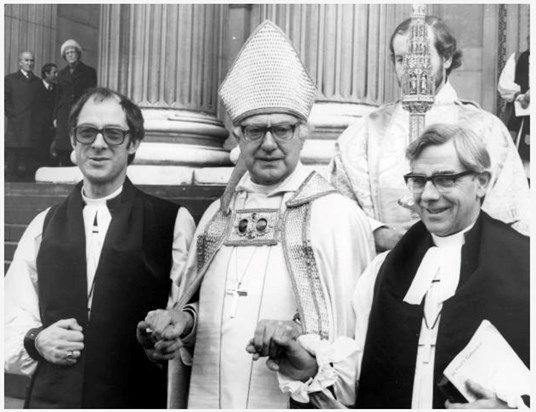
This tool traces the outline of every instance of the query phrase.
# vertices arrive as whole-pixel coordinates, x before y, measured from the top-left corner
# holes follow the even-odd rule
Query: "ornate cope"
[[[305,333],[316,333],[327,340],[334,325],[330,325],[330,312],[329,297],[325,296],[324,289],[311,244],[310,231],[310,219],[312,202],[320,197],[337,192],[318,172],[312,172],[296,192],[286,203],[286,209],[281,219],[279,210],[267,209],[249,209],[236,210],[227,216],[219,209],[207,225],[203,233],[199,235],[197,247],[198,273],[192,284],[183,296],[177,306],[186,305],[198,289],[207,270],[216,254],[222,245],[240,246],[277,245],[281,240],[283,248],[286,264],[291,279],[300,317]]]

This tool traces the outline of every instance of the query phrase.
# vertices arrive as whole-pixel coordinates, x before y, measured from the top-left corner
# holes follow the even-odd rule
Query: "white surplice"
[[[276,374],[266,367],[264,360],[254,362],[245,349],[260,319],[291,320],[297,312],[297,306],[281,243],[274,246],[222,246],[215,256],[200,287],[195,346],[188,403],[188,408],[288,408],[288,396],[280,391]],[[335,192],[314,201],[310,218],[311,244],[332,317],[333,339],[339,336],[352,336],[354,328],[351,301],[353,287],[373,255],[373,245],[368,219],[355,203]],[[292,175],[276,186],[260,186],[252,182],[248,173],[239,182],[231,205],[233,209],[275,208],[284,211],[286,202],[297,190],[309,174],[300,163]],[[197,236],[204,231],[206,225],[219,208],[219,200],[209,207],[199,225],[185,275],[181,280],[181,288],[187,288],[197,271],[196,248]],[[237,298],[230,292],[241,279],[241,287],[248,293]],[[235,315],[233,308],[235,298],[237,302]],[[170,406],[177,405],[171,399]]]
[[[349,127],[337,140],[335,155],[326,171],[331,181],[342,193],[357,201],[371,220],[373,230],[382,225],[407,228],[409,223],[418,220],[418,216],[398,203],[407,203],[412,197],[402,176],[410,171],[409,162],[405,156],[405,151],[410,142],[409,131],[409,113],[398,101],[383,106]],[[490,155],[492,179],[482,207],[489,215],[507,223],[525,235],[529,235],[530,229],[529,189],[522,162],[510,135],[504,124],[495,116],[483,110],[474,103],[460,100],[451,84],[447,82],[435,97],[434,105],[425,115],[426,126],[436,123],[457,124],[468,127],[482,138]]]

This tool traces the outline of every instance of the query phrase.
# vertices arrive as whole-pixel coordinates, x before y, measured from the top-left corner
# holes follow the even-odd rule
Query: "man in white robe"
[[[277,377],[245,349],[258,324],[266,319],[274,319],[329,342],[340,336],[352,336],[354,328],[350,295],[358,278],[373,256],[373,241],[367,218],[355,203],[341,195],[318,173],[309,171],[298,161],[308,130],[306,123],[314,99],[315,87],[288,39],[278,27],[267,21],[256,30],[241,51],[220,89],[220,95],[233,123],[241,151],[239,164],[248,169],[235,186],[228,186],[231,196],[212,204],[201,219],[185,272],[179,283],[181,296],[173,311],[153,311],[138,325],[138,333],[148,355],[158,361],[180,356],[173,361],[192,365],[187,406],[193,408],[289,408],[289,397],[279,390]],[[171,407],[186,407],[183,389],[176,379],[173,363],[169,390]]]
[[[343,406],[370,409],[492,408],[525,407],[531,391],[531,380],[528,371],[513,371],[493,373],[485,370],[457,388],[464,396],[444,392],[438,385],[446,367],[469,342],[483,321],[489,321],[528,368],[530,343],[529,239],[480,209],[490,180],[490,158],[480,138],[470,131],[454,125],[437,124],[431,126],[407,149],[412,171],[404,177],[413,196],[421,221],[412,226],[393,249],[376,257],[358,281],[353,302],[356,316],[355,340],[341,339],[333,344],[320,344],[315,336],[304,335],[293,341],[277,330],[269,331],[292,362],[281,364],[280,376],[295,376],[301,372],[288,365],[317,363],[317,375],[300,375],[302,379],[310,378],[305,384],[282,378],[283,389],[302,402],[311,400],[319,407],[330,408]],[[335,391],[313,386],[323,376],[331,377]],[[302,366],[303,370],[314,371],[315,368]]]
[[[383,106],[348,128],[337,141],[335,155],[328,167],[331,182],[343,193],[356,201],[370,218],[378,250],[391,249],[405,232],[418,218],[411,206],[411,197],[402,178],[409,170],[409,163],[403,154],[410,142],[409,125],[409,114],[399,100]],[[427,16],[425,22],[428,28],[432,69],[435,78],[436,94],[434,104],[425,115],[426,125],[439,122],[465,125],[470,128],[483,138],[491,158],[491,184],[482,208],[493,217],[503,221],[524,234],[529,235],[529,190],[522,163],[507,129],[497,117],[481,109],[476,103],[459,99],[456,92],[448,80],[449,73],[461,65],[461,52],[456,46],[456,40],[445,23],[436,17]],[[399,25],[391,37],[391,53],[399,84],[403,75],[402,61],[408,50],[410,18]]]

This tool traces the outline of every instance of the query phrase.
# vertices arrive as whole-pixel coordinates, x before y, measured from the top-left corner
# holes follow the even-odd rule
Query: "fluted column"
[[[126,95],[142,107],[145,119],[146,137],[136,155],[135,165],[167,165],[191,167],[229,165],[228,152],[221,147],[228,134],[221,121],[217,119],[217,88],[221,75],[220,60],[222,20],[222,6],[212,4],[102,4],[101,17],[99,64],[100,84],[116,90]]]
[[[7,74],[18,70],[18,57],[20,52],[28,50],[34,52],[35,56],[35,74],[40,76],[40,69],[43,64],[55,61],[56,52],[55,48],[57,13],[57,4],[51,4],[42,5],[34,4],[6,4],[4,7],[4,73]]]
[[[411,5],[331,4],[259,4],[253,6],[251,22],[253,28],[266,19],[270,19],[285,31],[293,43],[317,86],[318,91],[311,115],[310,120],[314,127],[313,136],[306,144],[302,153],[302,160],[306,163],[327,163],[331,156],[335,140],[347,126],[366,114],[377,105],[397,98],[399,93],[389,54],[389,42],[391,33],[398,23],[411,14]]]

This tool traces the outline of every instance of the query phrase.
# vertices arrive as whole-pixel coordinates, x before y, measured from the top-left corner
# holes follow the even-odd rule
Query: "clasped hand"
[[[158,309],[148,313],[144,321],[139,322],[137,326],[137,339],[144,349],[148,357],[154,361],[166,361],[174,358],[183,344],[180,337],[186,334],[192,329],[193,323],[193,319],[191,313],[179,311]]]
[[[266,364],[269,369],[273,371],[278,371],[283,374],[292,379],[303,381],[307,381],[310,377],[314,377],[318,369],[316,359],[307,352],[296,339],[302,334],[302,328],[295,322],[291,321],[269,320],[260,320],[256,328],[253,337],[246,347],[246,351],[252,354],[253,360],[257,360],[262,357],[268,357]]]
[[[63,319],[56,322],[44,329],[37,335],[35,343],[38,351],[45,360],[54,364],[67,366],[74,365],[81,356],[81,352],[84,348],[84,336],[82,332],[82,328],[74,318],[69,319]]]

